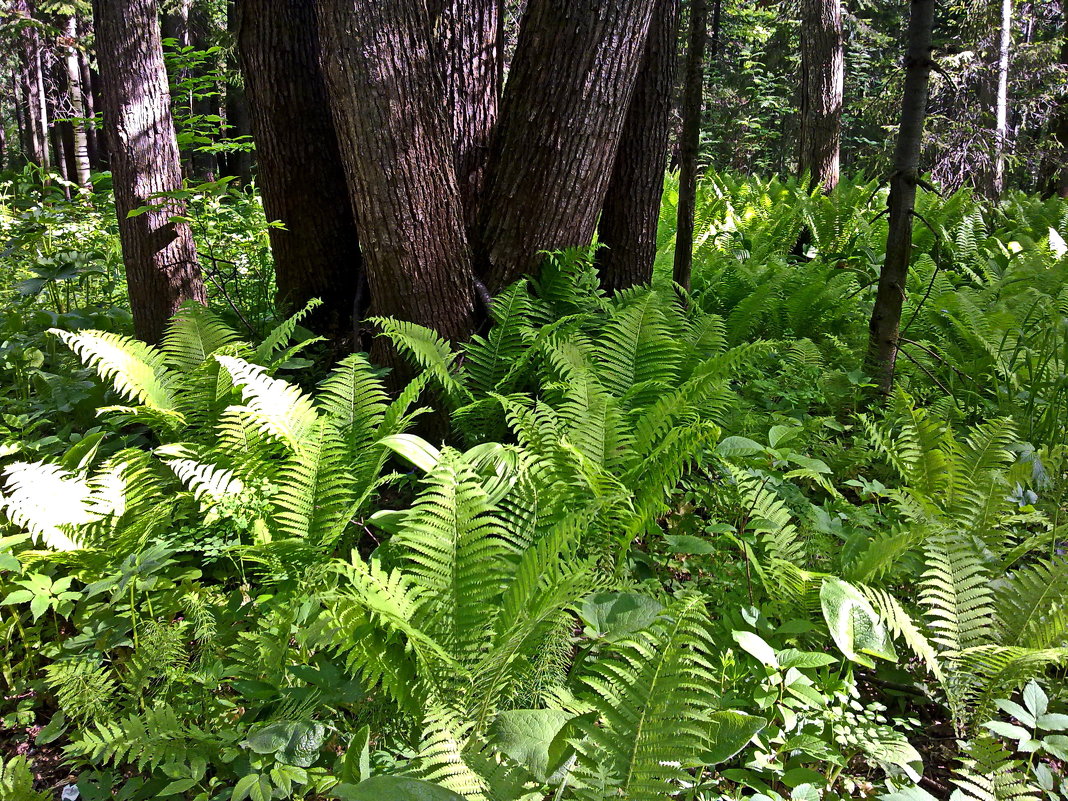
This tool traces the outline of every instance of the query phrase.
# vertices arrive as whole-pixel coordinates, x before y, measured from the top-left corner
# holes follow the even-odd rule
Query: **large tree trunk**
[[[597,265],[602,287],[611,291],[649,282],[652,278],[653,264],[656,254],[656,240],[667,155],[671,107],[677,62],[677,46],[678,0],[659,0],[650,24],[645,53],[629,108],[598,228],[600,242],[604,247],[597,253]]]
[[[590,244],[608,184],[656,0],[528,0],[515,55],[501,105],[498,134],[492,156],[478,250],[478,264],[494,293],[540,265],[542,251]]]
[[[129,0],[120,4],[111,0],[93,0],[97,55],[101,67],[105,129],[109,139],[116,208],[136,335],[150,342],[158,342],[170,317],[185,300],[205,302],[205,292],[189,225],[171,218],[185,213],[184,204],[174,200],[158,201],[156,195],[181,188],[181,171],[159,31],[156,0]],[[149,204],[160,206],[132,217],[128,214]]]
[[[440,32],[445,61],[445,93],[448,106],[452,111],[456,179],[464,208],[465,225],[468,231],[474,231],[480,217],[479,210],[484,188],[485,174],[503,81],[503,55],[502,51],[504,12],[502,0],[434,0],[438,8],[431,9]]]
[[[844,63],[841,9],[841,0],[801,0],[801,121],[798,171],[811,177],[813,185],[821,185],[826,192],[838,184],[844,75]]]
[[[257,175],[268,219],[282,221],[285,229],[270,229],[279,307],[288,313],[319,297],[324,303],[309,324],[315,331],[334,338],[352,336],[355,315],[364,311],[354,307],[362,272],[357,232],[319,60],[320,44],[314,8],[305,0],[237,0],[236,34],[257,151]]]
[[[21,85],[25,108],[25,116],[30,146],[26,154],[29,161],[47,169],[51,167],[48,126],[47,99],[45,92],[40,33],[32,24],[23,23],[19,33],[19,53],[21,60]],[[12,14],[27,20],[33,20],[34,5],[29,0],[13,0],[11,7]]]
[[[87,115],[85,106],[81,67],[79,57],[77,27],[75,16],[66,18],[64,29],[65,37],[63,58],[66,72],[66,83],[72,114],[70,151],[69,156],[73,162],[73,171],[78,184],[84,188],[90,185],[90,158],[85,119]]]
[[[319,0],[317,8],[325,58],[324,70],[350,193],[358,223],[374,313],[397,317],[434,328],[446,338],[457,340],[470,335],[473,323],[473,280],[464,230],[463,206],[455,175],[454,158],[438,52],[426,3],[406,0]],[[377,357],[389,358],[379,341]]]
[[[877,293],[869,328],[870,339],[866,362],[868,373],[874,377],[878,390],[885,395],[892,390],[895,364],[898,351],[899,328],[911,254],[913,217],[919,174],[919,160],[928,93],[929,75],[933,65],[932,52],[932,36],[935,0],[911,0],[900,125],[894,156],[894,162],[889,199],[889,225],[886,256],[880,275]]]
[[[692,269],[697,177],[697,161],[700,143],[700,134],[703,100],[702,95],[707,23],[707,0],[692,0],[690,11],[690,28],[685,81],[683,93],[682,128],[680,138],[680,169],[675,252],[672,279],[686,290],[690,290]]]

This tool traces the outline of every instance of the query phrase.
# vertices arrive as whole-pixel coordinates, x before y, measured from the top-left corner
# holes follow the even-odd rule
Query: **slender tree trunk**
[[[49,147],[47,105],[41,55],[41,44],[39,31],[30,24],[24,23],[19,32],[19,54],[21,58],[21,82],[26,111],[26,120],[30,146],[27,152],[27,159],[47,170],[52,166]],[[34,5],[28,0],[13,0],[11,7],[13,15],[28,20],[33,20]]]
[[[238,64],[239,56],[235,51],[229,58],[225,100],[226,118],[226,137],[230,138],[251,137],[250,111],[244,85],[243,76]],[[238,185],[243,187],[252,182],[252,150],[230,151],[224,158],[223,171],[228,175],[236,176]],[[228,34],[236,44],[238,36],[238,10],[236,0],[229,0],[227,4],[227,24]],[[281,4],[277,4],[271,9],[273,14]],[[313,10],[309,9],[306,14],[313,16]]]
[[[71,156],[73,160],[74,174],[79,185],[86,188],[90,183],[90,154],[85,120],[87,116],[78,46],[77,24],[74,15],[66,19],[64,29],[65,37],[63,58],[66,72],[66,83],[73,121],[71,125]]]
[[[310,322],[313,329],[336,340],[352,335],[354,321],[365,309],[354,309],[362,268],[357,233],[338,143],[330,113],[325,82],[319,66],[320,42],[314,8],[305,0],[237,0],[236,40],[245,79],[257,156],[258,181],[268,219],[282,221],[285,229],[270,229],[279,307],[289,313],[315,297],[325,302]]]
[[[1012,0],[1000,0],[1000,21],[998,43],[998,57],[995,105],[995,150],[988,188],[988,195],[994,199],[999,198],[1004,188],[1005,164],[1009,144],[1008,117],[1008,92],[1012,29],[1012,19],[1013,7]]]
[[[15,117],[19,135],[20,153],[23,162],[29,162],[33,146],[33,139],[28,119],[28,112],[20,73],[14,72],[11,76],[11,95],[14,105]]]
[[[801,117],[798,173],[810,176],[813,185],[822,185],[825,191],[831,191],[838,184],[844,77],[844,61],[841,0],[801,0]]]
[[[445,60],[445,87],[447,104],[452,111],[456,177],[464,208],[465,225],[468,231],[474,231],[479,219],[479,204],[483,196],[485,174],[503,81],[503,56],[501,48],[504,19],[503,0],[436,0],[441,9],[432,9],[437,15],[437,27],[440,31]]]
[[[181,188],[181,170],[159,31],[156,0],[129,0],[120,4],[110,0],[93,0],[97,55],[101,68],[105,130],[109,138],[116,208],[136,335],[150,342],[159,342],[169,317],[187,300],[205,302],[205,292],[189,224],[172,219],[185,213],[184,204],[171,198],[160,203],[158,194]],[[129,213],[150,204],[160,206],[131,217]]]
[[[589,245],[593,238],[644,48],[655,0],[528,0],[503,100],[492,158],[476,259],[491,291],[495,292],[540,266],[542,251]]]
[[[656,253],[657,231],[667,157],[670,116],[677,61],[678,0],[659,0],[649,27],[646,49],[631,100],[599,224],[599,240],[604,247],[597,252],[597,265],[602,287],[611,291],[650,282]]]
[[[702,94],[707,22],[707,0],[692,0],[690,10],[690,29],[683,99],[682,124],[680,139],[680,168],[676,242],[673,271],[673,280],[688,291],[691,284],[697,180],[697,161],[700,143],[700,132],[703,101]]]
[[[1051,127],[1054,137],[1060,145],[1059,164],[1051,187],[1052,193],[1068,200],[1068,99],[1062,94],[1060,101],[1054,111],[1054,117]],[[1061,35],[1060,62],[1063,68],[1068,69],[1068,0],[1061,0]]]
[[[325,58],[324,70],[350,194],[358,223],[374,312],[432,327],[449,340],[467,338],[473,326],[473,280],[465,235],[462,202],[455,175],[451,131],[445,101],[440,60],[426,5],[402,0],[319,0],[317,8]],[[376,358],[391,360],[381,340],[377,343]]]
[[[198,131],[212,140],[218,139],[219,123],[211,121],[221,119],[222,110],[221,95],[216,81],[219,73],[218,55],[213,55],[196,69],[203,72],[199,77],[212,79],[191,100],[191,113],[199,120]],[[214,45],[213,28],[214,22],[207,9],[195,2],[190,8],[188,20],[192,47],[200,51],[207,51]],[[217,155],[203,149],[206,143],[195,143],[190,146],[189,161],[189,177],[197,181],[212,181],[217,177],[219,165]]]
[[[935,0],[911,0],[900,125],[894,156],[894,162],[889,199],[889,225],[886,256],[880,275],[877,293],[869,328],[870,339],[866,362],[868,373],[874,377],[878,390],[885,395],[892,390],[895,364],[898,350],[899,329],[911,254],[913,217],[919,174],[919,160],[928,93],[929,75],[933,65],[932,52],[932,37]]]
[[[103,156],[101,144],[95,120],[96,110],[95,98],[92,88],[93,80],[88,58],[83,48],[77,48],[76,55],[78,66],[83,114],[86,119],[84,129],[86,137],[86,151],[91,170],[101,168]],[[85,39],[87,32],[86,18],[78,19],[78,33],[80,38]]]

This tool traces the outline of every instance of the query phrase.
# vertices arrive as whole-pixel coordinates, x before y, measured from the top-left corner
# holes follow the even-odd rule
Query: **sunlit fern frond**
[[[446,449],[437,465],[425,478],[423,490],[391,543],[406,565],[406,573],[419,587],[427,602],[422,608],[421,626],[462,663],[477,659],[494,624],[498,607],[496,603],[507,568],[507,534],[476,472],[454,451]]]
[[[1037,787],[1033,786],[1025,766],[1018,760],[1013,759],[1002,743],[989,734],[984,734],[966,743],[961,766],[955,771],[951,781],[959,788],[953,795],[963,801],[1037,801],[1042,795]]]
[[[216,358],[230,374],[235,384],[240,389],[252,424],[264,434],[278,438],[292,450],[297,451],[319,421],[319,416],[311,399],[297,387],[283,380],[270,377],[265,368],[236,357],[216,356]]]
[[[212,355],[239,342],[239,336],[213,312],[201,304],[187,301],[181,308],[168,325],[161,347],[166,365],[182,373],[190,373],[211,359]]]
[[[337,528],[344,525],[348,511],[353,501],[352,478],[348,469],[349,449],[340,431],[330,420],[321,420],[305,434],[300,447],[287,461],[276,477],[278,489],[271,499],[275,510],[272,520],[274,527],[285,536],[319,542],[328,537],[335,538]]]
[[[0,503],[11,522],[27,531],[38,541],[55,550],[74,550],[82,547],[75,532],[79,528],[99,519],[100,515],[94,511],[92,503],[92,488],[84,478],[74,475],[58,466],[41,462],[36,463],[16,462],[5,467],[5,492],[0,498]]]
[[[934,533],[926,539],[927,568],[920,579],[920,602],[924,607],[932,631],[931,638],[946,655],[953,658],[964,649],[992,642],[994,633],[994,597],[991,579],[973,542],[956,533],[943,531]]]
[[[256,348],[250,360],[257,364],[270,364],[276,357],[276,353],[286,346],[292,338],[299,323],[303,320],[313,311],[323,304],[320,299],[312,299],[303,308],[292,315],[273,329]]]
[[[158,410],[175,411],[175,378],[167,369],[165,357],[161,351],[136,339],[108,332],[89,330],[71,332],[50,328],[50,332],[59,338],[88,366],[96,370],[103,380],[111,382],[118,393],[126,399]]]
[[[451,405],[460,406],[473,400],[470,391],[457,377],[457,355],[448,342],[431,329],[410,322],[380,317],[369,318],[393,344],[406,359],[429,374],[431,378],[439,387]]]

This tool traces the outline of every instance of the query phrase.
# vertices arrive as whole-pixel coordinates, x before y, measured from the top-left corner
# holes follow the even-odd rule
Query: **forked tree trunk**
[[[905,76],[899,132],[895,148],[893,172],[890,179],[889,210],[889,227],[885,260],[880,275],[877,293],[869,328],[869,345],[866,362],[867,371],[874,379],[880,393],[887,395],[892,391],[895,364],[899,345],[899,329],[911,254],[913,217],[919,174],[919,160],[928,93],[929,74],[933,65],[932,52],[932,37],[935,0],[911,0],[905,63]]]
[[[491,292],[496,292],[523,275],[534,272],[542,260],[541,251],[588,245],[592,241],[644,48],[649,23],[656,0],[528,0],[501,107],[477,251],[477,262]]]
[[[465,224],[468,231],[473,231],[478,221],[491,142],[496,122],[503,81],[503,55],[502,51],[504,12],[502,0],[436,0],[441,9],[431,9],[436,16],[436,27],[440,31],[445,63],[445,95],[452,117],[456,177],[464,209]]]
[[[798,171],[809,176],[813,185],[821,185],[826,192],[838,184],[844,76],[844,61],[841,10],[841,0],[801,0],[801,121]]]
[[[101,67],[105,129],[109,139],[117,216],[136,335],[152,343],[160,340],[168,320],[185,300],[205,302],[205,292],[189,224],[172,220],[185,212],[184,203],[169,199],[160,202],[157,195],[181,188],[181,171],[159,31],[156,0],[128,0],[120,4],[111,0],[93,0],[97,55]],[[150,204],[161,206],[130,217],[129,213]]]
[[[447,115],[437,47],[425,3],[406,0],[319,0],[317,8],[325,58],[324,70],[350,194],[358,222],[373,311],[435,328],[443,337],[458,340],[470,335],[473,323],[473,294],[471,264],[466,242],[462,203],[456,180],[450,123]],[[380,339],[375,356],[391,361]]]
[[[351,338],[355,316],[364,310],[354,308],[362,267],[356,227],[345,178],[345,172],[330,113],[325,82],[320,67],[320,41],[314,8],[305,0],[237,0],[235,29],[256,148],[258,181],[268,219],[281,221],[285,229],[270,229],[279,307],[289,313],[317,297],[325,303],[308,323],[314,331],[333,338]]]
[[[645,52],[630,104],[598,228],[599,240],[603,247],[597,253],[597,266],[602,287],[610,291],[651,282],[657,244],[657,231],[667,157],[671,107],[677,62],[678,0],[659,0],[650,24]]]
[[[692,0],[690,11],[690,27],[685,80],[683,94],[682,127],[680,138],[680,157],[679,196],[677,212],[676,244],[673,269],[673,280],[686,290],[690,290],[692,270],[697,177],[697,161],[700,143],[700,132],[703,101],[702,94],[707,22],[707,0]]]

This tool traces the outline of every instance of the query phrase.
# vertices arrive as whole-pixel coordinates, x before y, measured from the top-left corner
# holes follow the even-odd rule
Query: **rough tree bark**
[[[599,241],[604,246],[597,253],[597,266],[602,286],[609,292],[651,281],[656,251],[656,240],[667,155],[672,98],[677,62],[678,0],[658,0],[649,29],[645,52],[628,111],[598,227]]]
[[[29,161],[49,170],[52,165],[49,146],[47,107],[39,30],[30,22],[23,22],[19,32],[19,53],[21,61],[20,77],[29,145],[27,156]],[[11,7],[12,14],[27,21],[33,21],[34,4],[29,0],[13,0]]]
[[[798,171],[809,175],[814,185],[821,185],[827,192],[838,184],[844,77],[844,61],[841,10],[841,0],[801,0],[801,117]]]
[[[406,0],[319,0],[317,7],[327,85],[353,207],[359,227],[373,311],[432,327],[446,338],[458,340],[469,336],[473,322],[473,281],[464,228],[463,209],[454,169],[454,158],[437,47],[426,3]],[[391,361],[380,337],[376,344],[376,358]]]
[[[477,246],[477,263],[492,293],[540,266],[541,251],[588,245],[592,241],[645,43],[649,23],[656,0],[528,0],[517,47],[502,101]]]
[[[682,127],[680,138],[680,160],[679,195],[677,214],[676,243],[673,270],[673,280],[687,290],[690,289],[692,268],[697,176],[697,160],[700,142],[703,77],[707,24],[707,0],[692,0],[690,11],[690,27],[685,80],[683,94]]]
[[[362,268],[357,232],[319,60],[320,44],[314,8],[304,0],[237,0],[236,39],[248,96],[253,136],[256,143],[258,179],[267,218],[283,222],[285,229],[270,229],[279,307],[290,313],[314,297],[325,302],[308,324],[319,334],[346,340],[352,336],[354,317],[364,310],[354,308]]]
[[[893,171],[890,181],[889,208],[889,225],[886,256],[880,275],[877,293],[869,327],[869,345],[866,362],[867,372],[874,378],[879,392],[887,396],[892,389],[899,342],[899,328],[912,246],[912,227],[916,193],[919,180],[919,160],[928,93],[929,76],[933,65],[932,40],[935,0],[911,0],[905,63],[905,76],[899,130],[895,148]]]
[[[452,114],[456,177],[464,209],[465,224],[468,231],[474,230],[478,220],[491,141],[497,119],[498,106],[503,83],[503,0],[437,0],[431,11],[441,35],[441,44],[445,61],[445,97]]]
[[[97,55],[103,81],[103,109],[106,134],[109,138],[117,215],[136,334],[150,343],[159,341],[169,318],[185,300],[205,302],[205,292],[189,224],[172,221],[172,216],[184,214],[184,205],[171,199],[161,203],[153,196],[181,188],[181,172],[159,31],[156,0],[128,0],[120,4],[110,0],[93,0]],[[149,204],[159,206],[130,218],[129,212]]]

